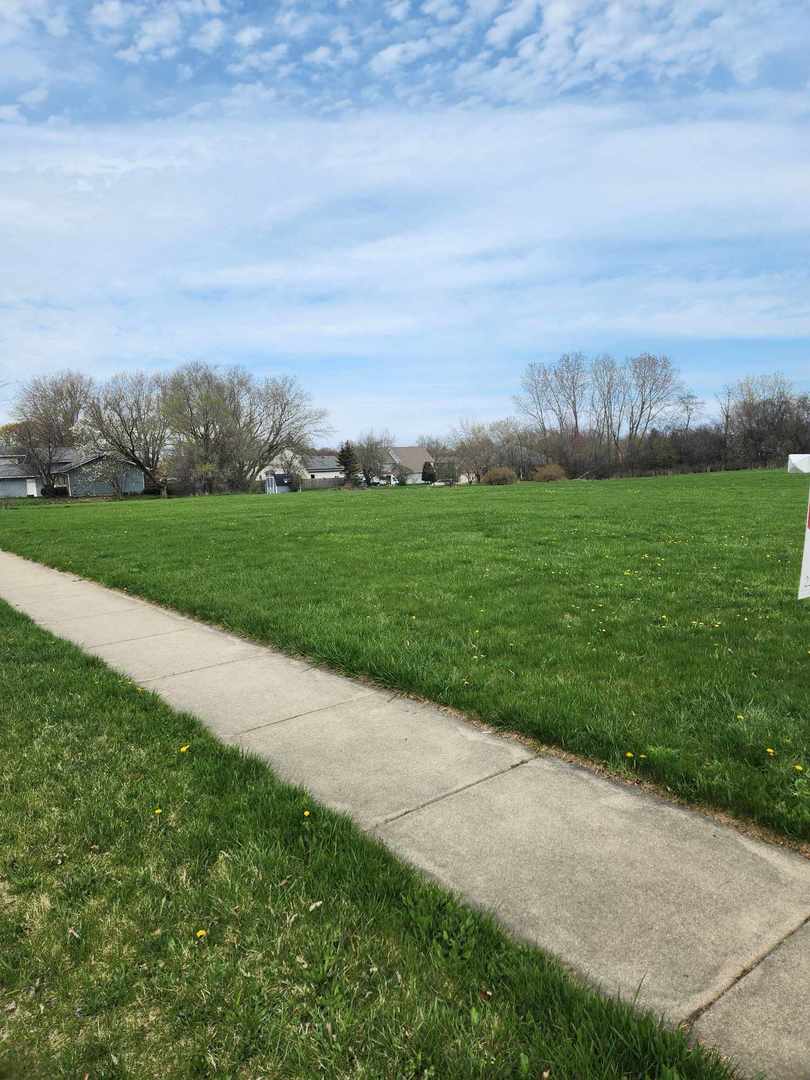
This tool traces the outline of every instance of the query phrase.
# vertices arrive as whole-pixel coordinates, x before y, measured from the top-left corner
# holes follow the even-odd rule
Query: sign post
[[[810,598],[810,500],[809,498],[807,516],[805,522],[805,535],[803,557],[798,597],[800,599]]]

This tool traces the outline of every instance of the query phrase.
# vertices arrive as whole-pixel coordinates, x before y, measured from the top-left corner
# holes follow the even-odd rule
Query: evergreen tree
[[[349,440],[345,440],[341,445],[337,455],[337,459],[343,472],[346,483],[353,483],[356,476],[359,470],[358,458],[353,445]]]

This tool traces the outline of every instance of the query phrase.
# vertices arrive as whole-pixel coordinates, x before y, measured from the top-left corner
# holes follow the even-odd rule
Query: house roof
[[[425,462],[433,460],[431,455],[425,447],[419,446],[401,446],[399,447],[391,447],[390,451],[395,463],[400,464],[411,473],[417,473],[421,474]]]
[[[51,456],[51,473],[68,473],[105,455],[101,452],[95,451],[91,452],[83,451],[71,448],[55,448]],[[35,478],[39,475],[33,465],[29,462],[18,463],[9,461],[3,461],[0,454],[0,479],[20,479]]]
[[[29,464],[16,464],[16,462],[8,462],[0,460],[0,480],[5,479],[19,479],[34,478],[36,474]]]
[[[327,455],[321,456],[315,456],[304,458],[302,464],[305,470],[309,472],[329,471],[330,472],[341,472],[341,467],[336,457]]]

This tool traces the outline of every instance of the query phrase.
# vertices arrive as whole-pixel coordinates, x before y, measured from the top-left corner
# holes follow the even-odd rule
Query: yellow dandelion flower
[[[629,759],[631,759],[635,756],[633,752],[628,751],[626,752],[625,753],[625,757]]]
[[[198,929],[195,935],[197,939],[205,939],[208,935],[208,931],[204,929]]]
[[[179,748],[179,752],[182,753],[186,753],[188,752],[190,748],[190,744],[184,744]]]
[[[310,810],[304,810],[303,815],[305,818],[309,817],[311,813]]]
[[[794,764],[793,768],[794,770],[795,771],[800,773],[804,771],[804,766],[800,764]]]
[[[777,753],[775,749],[771,747],[767,747],[766,749],[766,753],[770,756],[776,756],[776,752]]]
[[[736,719],[741,721],[745,719],[744,715],[742,714],[736,714]]]
[[[163,810],[159,807],[158,807],[154,809],[153,813],[156,815],[161,815]]]

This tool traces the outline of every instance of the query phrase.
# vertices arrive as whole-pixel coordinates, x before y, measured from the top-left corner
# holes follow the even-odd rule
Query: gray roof
[[[51,473],[64,473],[72,471],[83,465],[96,460],[104,454],[97,452],[90,452],[69,448],[55,448],[51,456]],[[0,479],[17,479],[34,478],[39,475],[33,465],[29,462],[18,463],[9,461],[3,461],[0,454]]]
[[[302,463],[306,471],[310,472],[327,471],[341,471],[341,466],[335,456],[311,456],[303,459]]]
[[[19,464],[8,462],[0,461],[0,480],[5,479],[19,479],[32,478],[36,476],[35,472],[29,464]]]
[[[421,473],[425,463],[433,460],[431,455],[425,447],[419,446],[401,446],[390,448],[390,453],[395,463],[402,465],[405,469],[414,474]]]

